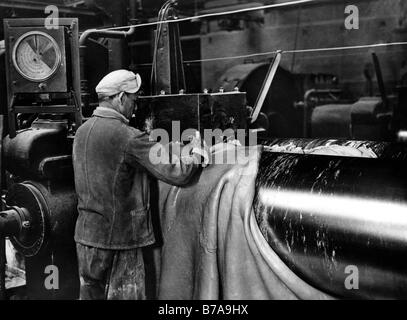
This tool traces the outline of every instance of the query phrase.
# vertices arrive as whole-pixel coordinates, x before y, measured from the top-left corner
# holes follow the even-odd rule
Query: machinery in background
[[[374,74],[367,79],[371,95],[357,99],[340,86],[338,79],[334,74],[293,74],[281,67],[278,68],[273,82],[267,94],[256,125],[266,129],[263,138],[339,138],[346,139],[391,141],[396,139],[398,131],[406,127],[405,107],[406,103],[404,86],[398,87],[398,95],[387,95],[377,55],[373,52],[372,56],[375,73],[380,95],[375,96],[373,90]],[[232,67],[223,74],[217,81],[217,85],[222,87],[227,91],[233,91],[236,86],[239,90],[247,92],[247,102],[249,106],[254,106],[267,74],[267,70],[272,63],[247,63]]]
[[[79,63],[77,49],[78,23],[77,19],[63,20],[58,29],[50,29],[46,28],[43,21],[33,20],[31,24],[24,19],[4,20],[6,48],[6,57],[8,93],[8,107],[9,129],[11,138],[15,137],[16,114],[38,113],[59,115],[64,114],[73,114],[76,126],[81,125],[81,104],[79,87],[75,87],[79,79]]]
[[[176,130],[181,133],[188,129],[196,129],[204,136],[204,129],[220,129],[225,134],[224,139],[236,138],[236,130],[241,129],[246,129],[248,118],[246,106],[246,94],[236,89],[226,93],[221,90],[217,93],[187,93],[183,64],[182,52],[179,35],[178,24],[174,23],[160,23],[157,28],[154,51],[151,83],[152,95],[140,97],[138,101],[138,108],[133,125],[142,130],[149,132],[156,128],[164,129],[168,132],[171,140],[173,131],[173,122],[179,121],[181,127]],[[159,13],[159,21],[176,19],[175,2],[170,0],[165,3]]]
[[[73,237],[77,214],[72,161],[72,144],[76,130],[91,112],[95,108],[89,86],[94,86],[103,71],[107,50],[99,43],[95,42],[94,38],[123,39],[132,34],[134,28],[127,31],[101,31],[92,29],[85,31],[79,38],[77,18],[59,19],[59,28],[47,30],[44,19],[19,19],[5,20],[6,58],[9,135],[3,140],[5,167],[7,174],[7,192],[0,217],[0,237],[8,237],[17,251],[25,257],[25,264],[27,296],[31,299],[75,299],[79,297],[79,280],[75,245]],[[52,271],[59,281],[56,287],[46,283],[47,277],[52,276]],[[89,55],[96,52],[101,55],[93,59],[88,67]],[[92,69],[103,66],[96,74],[92,74]]]
[[[73,136],[76,128],[82,124],[81,101],[79,82],[78,19],[61,19],[58,29],[46,29],[43,19],[15,19],[4,21],[6,50],[6,73],[7,79],[9,135],[3,140],[5,166],[7,173],[7,194],[5,198],[4,209],[0,214],[0,229],[3,237],[9,237],[15,248],[25,256],[26,287],[28,297],[36,299],[50,299],[77,298],[79,285],[75,246],[72,236],[77,215],[71,156]],[[46,284],[46,278],[53,272],[58,272],[59,284],[55,287]]]
[[[302,106],[304,111],[304,137],[324,138],[331,137],[353,139],[386,140],[384,141],[394,140],[397,130],[395,124],[398,106],[396,102],[388,98],[384,84],[382,73],[377,55],[373,51],[372,56],[375,73],[380,95],[375,97],[373,94],[373,79],[369,76],[367,80],[370,93],[370,96],[362,97],[353,103],[341,101],[337,97],[339,92],[335,92],[335,90],[328,90],[324,91],[312,90],[306,92]],[[330,94],[333,98],[330,103],[326,103],[318,101],[320,96]]]
[[[72,163],[72,144],[76,130],[96,106],[92,88],[95,83],[95,78],[91,71],[94,65],[89,63],[89,51],[106,52],[93,40],[98,38],[123,39],[134,33],[133,27],[126,31],[87,30],[79,37],[77,19],[60,19],[58,29],[46,29],[43,19],[19,19],[5,20],[5,40],[9,135],[3,140],[6,180],[4,188],[7,192],[0,215],[0,233],[2,240],[7,236],[17,251],[25,257],[26,295],[31,299],[75,299],[79,297],[79,281],[75,245],[73,237],[77,214]],[[159,67],[159,81],[153,81],[158,91],[168,90],[167,94],[141,98],[139,112],[145,111],[145,118],[138,115],[139,125],[145,128],[146,120],[153,118],[152,126],[166,128],[160,120],[173,121],[180,120],[183,127],[196,129],[215,128],[235,130],[246,126],[246,105],[245,94],[240,92],[211,94],[183,94],[185,87],[182,68],[173,69],[175,65],[183,65],[176,24],[169,35],[163,24],[163,37],[160,41],[167,50],[157,58],[162,62]],[[57,271],[58,284],[53,286],[45,280]],[[174,80],[173,73],[179,78]]]
[[[217,93],[187,94],[183,93],[140,97],[139,100],[135,126],[144,131],[150,132],[152,130],[158,128],[166,130],[171,141],[187,142],[188,140],[181,141],[181,137],[182,133],[189,129],[195,129],[200,131],[202,137],[205,137],[205,129],[220,130],[222,137],[220,142],[224,140],[237,138],[237,129],[246,129],[247,124],[246,103],[246,98],[245,93],[237,92],[224,93],[222,92]],[[178,121],[180,128],[174,127]],[[207,143],[212,145],[214,141],[206,141]],[[176,138],[179,132],[179,139]]]
[[[332,75],[314,74],[316,75],[300,75],[294,74],[286,70],[282,67],[278,66],[272,83],[265,97],[257,122],[253,124],[253,127],[266,129],[261,136],[265,138],[276,137],[303,137],[303,118],[302,109],[296,107],[296,103],[302,99],[305,90],[309,88],[316,88],[319,90],[336,87],[336,78]],[[274,60],[269,63],[247,63],[234,66],[225,72],[217,81],[217,86],[223,87],[225,91],[233,91],[235,87],[247,94],[247,105],[254,107],[258,98],[260,92],[268,73],[270,67],[274,62]]]

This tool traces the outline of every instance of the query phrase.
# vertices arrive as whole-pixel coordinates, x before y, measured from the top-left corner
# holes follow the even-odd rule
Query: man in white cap
[[[155,240],[151,222],[149,198],[149,175],[173,185],[186,185],[198,167],[201,155],[191,153],[189,161],[166,164],[152,164],[149,159],[150,149],[157,144],[150,141],[148,135],[127,125],[133,113],[141,80],[139,75],[126,70],[118,70],[110,73],[101,80],[96,89],[99,99],[99,107],[94,111],[93,116],[78,129],[74,140],[73,155],[75,178],[75,185],[78,198],[78,217],[75,233],[81,284],[80,299],[145,299],[144,266],[141,248],[153,244]],[[192,149],[201,147],[201,139],[195,136],[191,142]]]

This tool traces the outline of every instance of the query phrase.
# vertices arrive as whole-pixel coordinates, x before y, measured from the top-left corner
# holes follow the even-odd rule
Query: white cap
[[[112,72],[108,74],[100,81],[95,90],[98,95],[112,96],[121,92],[134,93],[138,92],[140,88],[141,84],[141,79],[140,75],[127,70],[121,69]]]

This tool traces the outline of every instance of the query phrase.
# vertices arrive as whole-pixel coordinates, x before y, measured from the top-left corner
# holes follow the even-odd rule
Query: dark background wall
[[[208,30],[201,38],[202,59],[226,56],[232,56],[272,51],[278,49],[289,50],[349,46],[403,41],[407,41],[407,2],[400,0],[355,0],[353,1],[326,1],[321,3],[264,11],[264,23],[250,23],[241,30],[226,31],[219,26],[219,20],[207,23],[204,30]],[[329,73],[334,74],[338,77],[341,84],[356,95],[364,95],[365,84],[364,69],[372,67],[371,50],[367,49],[358,50],[310,53],[284,54],[282,62],[282,66],[287,70],[294,73]],[[384,79],[390,90],[394,89],[396,84],[406,72],[407,52],[407,46],[396,46],[386,48],[374,49],[378,55],[382,66]],[[204,86],[210,86],[217,81],[228,68],[244,62],[243,60],[230,60],[226,61],[205,63],[202,67],[202,81]],[[344,26],[345,15],[344,10],[347,4],[358,5],[360,17],[360,30],[346,30]],[[264,60],[264,57],[250,59],[255,62]]]
[[[248,14],[182,23],[180,29],[185,60],[195,60],[264,52],[279,49],[285,50],[345,46],[407,40],[407,2],[403,0],[326,0],[313,4],[283,8]],[[118,26],[155,20],[163,0],[56,0],[46,1],[0,0],[0,18],[45,17],[44,9],[47,4],[56,4],[60,9],[60,17],[78,17],[81,31],[89,28]],[[342,87],[356,96],[365,95],[366,79],[363,72],[372,68],[370,49],[334,52],[291,54],[285,54],[282,61],[282,67],[288,71],[296,74],[309,73],[329,73],[337,76]],[[153,27],[139,28],[135,35],[127,42],[112,40],[104,42],[110,53],[109,62],[109,69],[130,68],[141,72],[145,79],[149,78],[152,49]],[[187,64],[185,69],[190,91],[200,91],[204,88],[212,88],[216,90],[225,71],[233,66],[247,62],[266,62],[270,57]],[[383,75],[389,92],[393,91],[398,83],[407,72],[406,54],[407,46],[374,49],[379,57],[383,70]],[[225,11],[246,7],[287,1],[278,0],[267,1],[215,0],[206,1],[196,0],[179,0],[178,8],[181,16],[190,16],[203,13]],[[360,14],[360,30],[345,30],[344,25],[344,9],[347,4],[358,5]],[[4,32],[0,23],[0,38]]]

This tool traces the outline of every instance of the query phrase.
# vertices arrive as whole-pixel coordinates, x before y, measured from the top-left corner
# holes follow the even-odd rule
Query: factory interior
[[[0,300],[58,300],[103,299],[90,289],[85,293],[85,264],[84,249],[114,254],[114,262],[122,253],[137,252],[137,261],[124,260],[125,270],[111,269],[111,279],[104,275],[105,299],[191,300],[402,299],[407,298],[407,112],[407,0],[87,0],[0,0],[0,129],[1,135]],[[158,171],[174,169],[175,164],[145,164],[135,150],[136,166],[116,173],[113,187],[101,162],[110,165],[123,144],[126,148],[118,165],[126,161],[128,146],[112,126],[99,129],[107,147],[96,149],[96,160],[85,160],[99,120],[117,126],[120,115],[122,130],[162,146],[164,140],[151,138],[158,128],[170,133],[168,138],[185,148],[195,139],[183,134],[192,128],[201,142],[201,153],[192,148],[191,154],[204,162],[192,165],[196,173],[186,182],[175,183]],[[103,85],[114,86],[106,76],[117,69],[132,75],[138,91],[118,90],[101,98]],[[99,216],[110,227],[109,246],[78,240],[79,228],[89,240],[101,235],[90,215]],[[126,187],[141,194],[130,194],[118,206],[124,210],[121,225],[104,213],[112,209],[101,189],[113,193],[113,210],[116,214],[115,196],[124,197]],[[130,117],[104,108],[108,100],[122,105],[136,95]],[[101,211],[87,208],[79,181],[82,174]],[[112,245],[115,233],[144,240],[136,245]],[[141,210],[127,204],[146,195],[149,199]],[[86,128],[86,141],[77,147]],[[115,116],[97,116],[104,112],[115,112]]]

